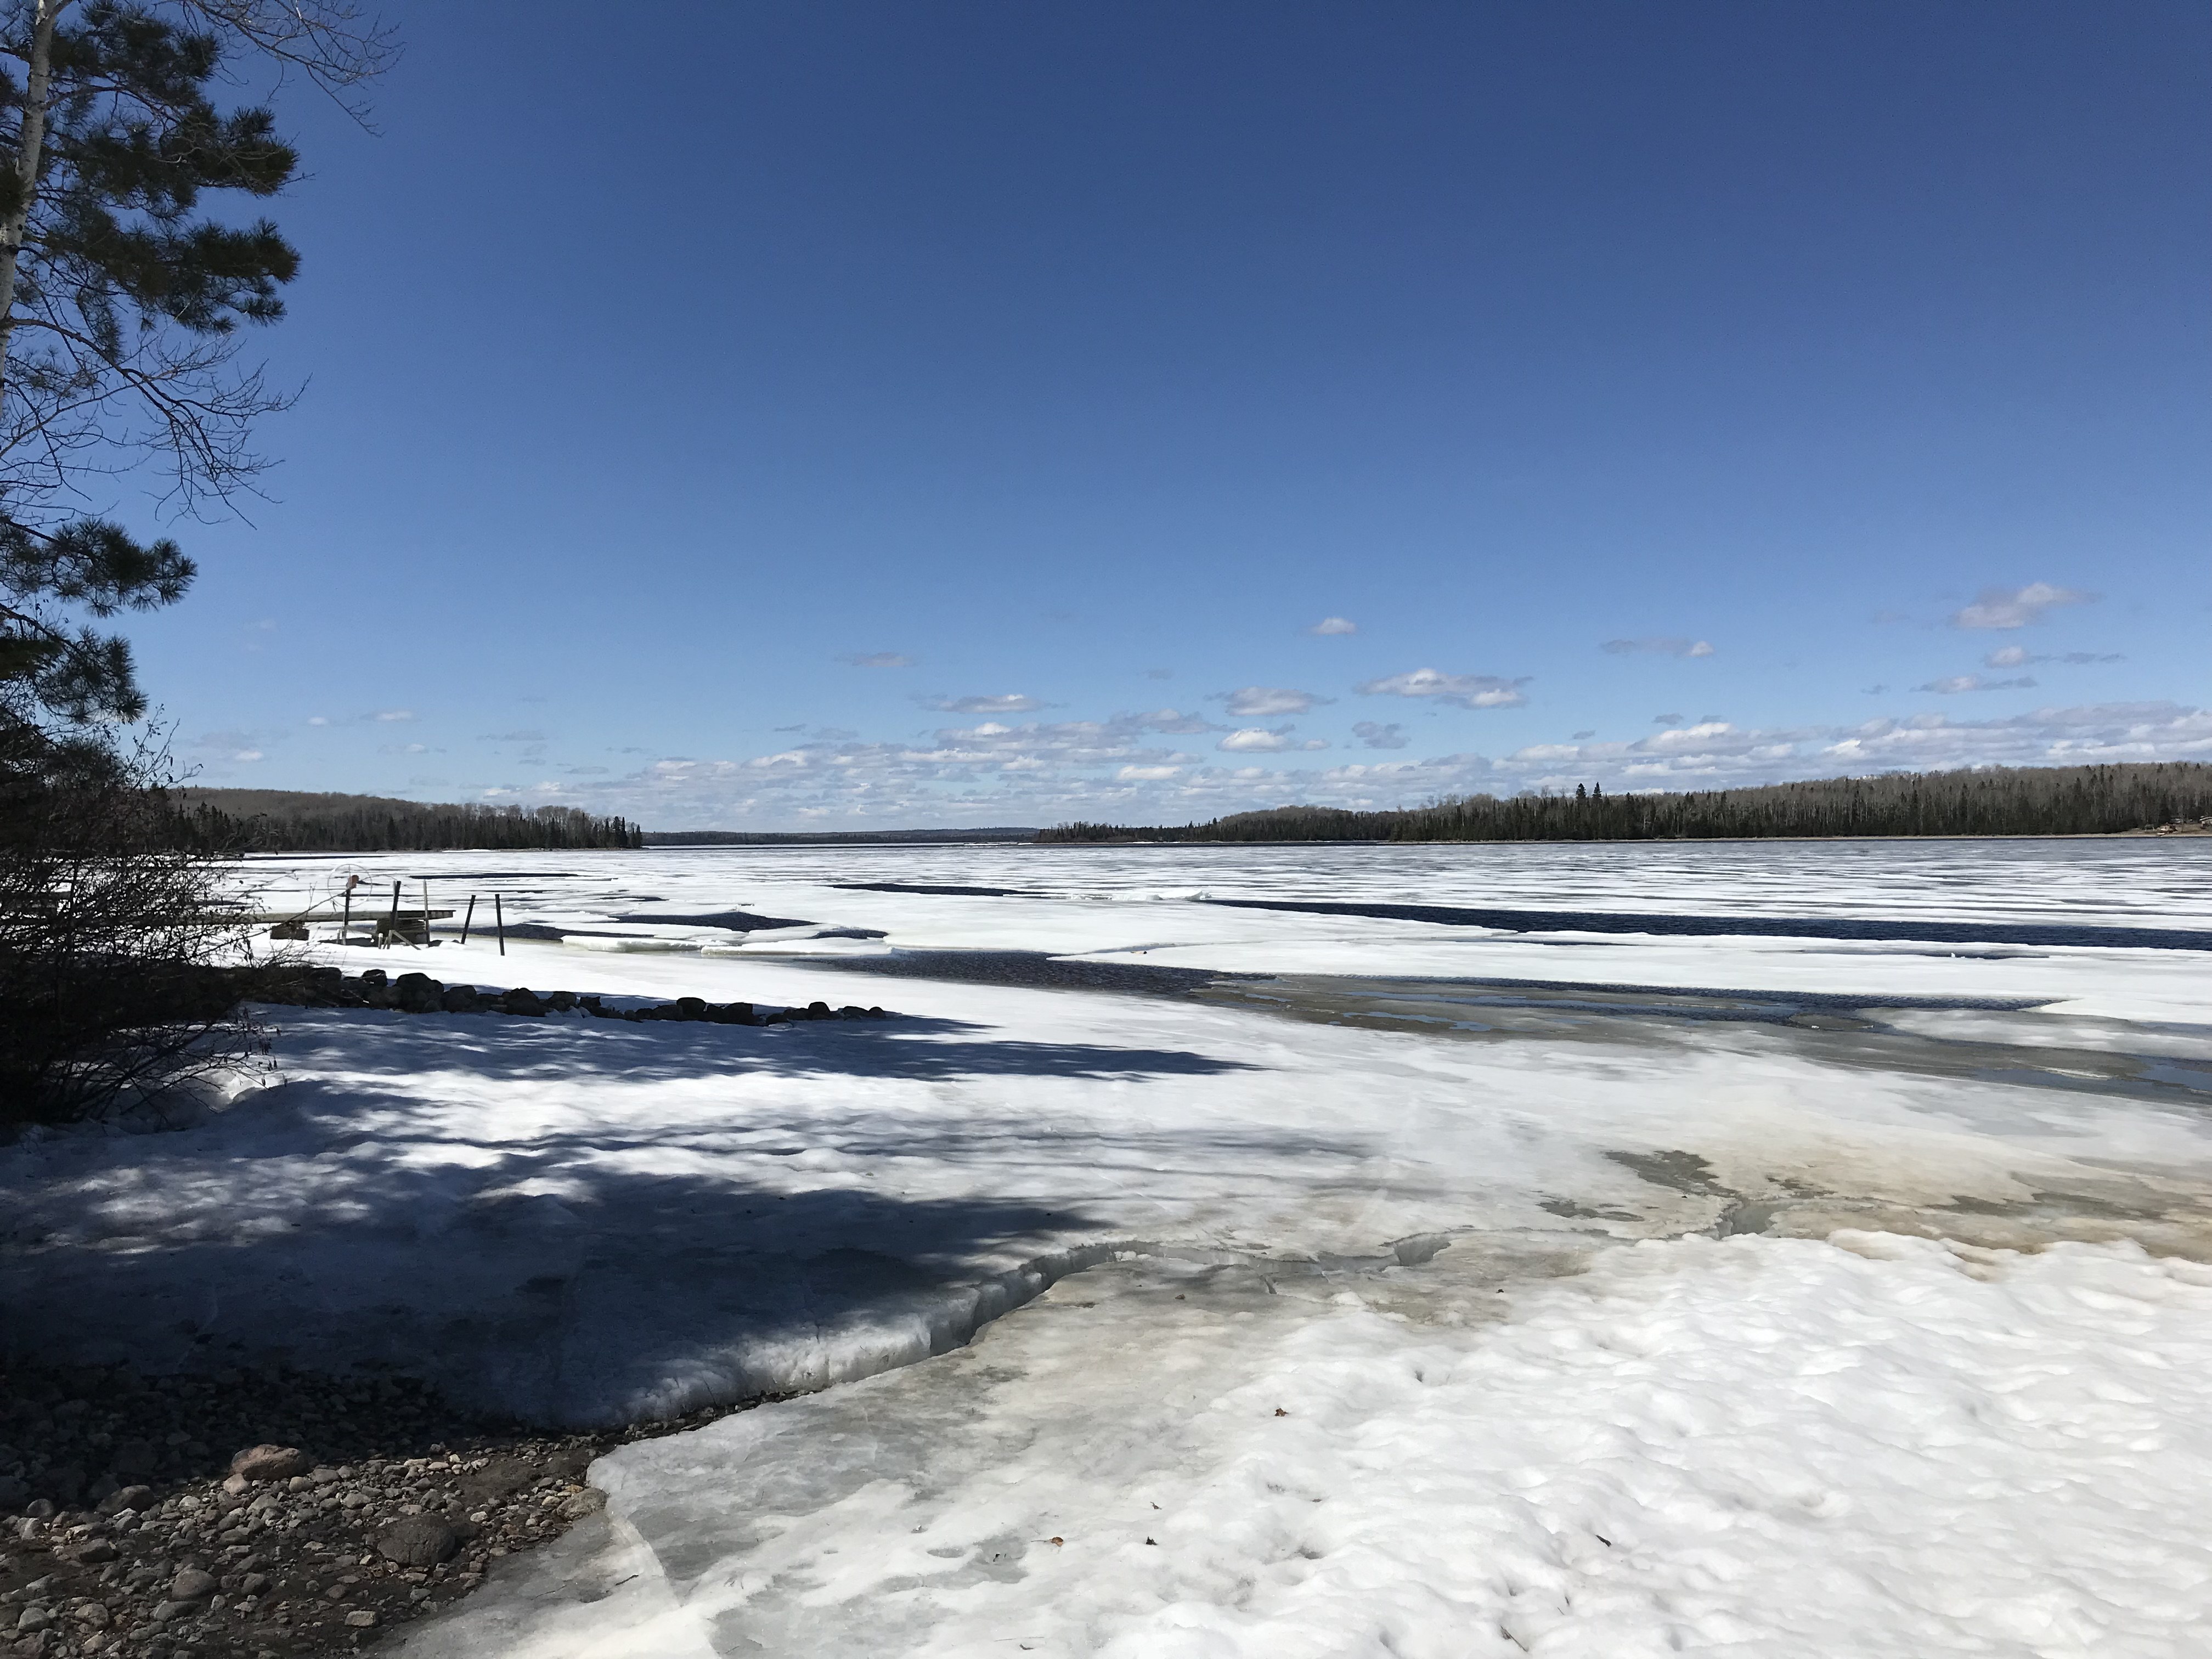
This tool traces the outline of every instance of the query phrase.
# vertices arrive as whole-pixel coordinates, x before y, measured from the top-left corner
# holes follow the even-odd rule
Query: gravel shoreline
[[[604,1502],[582,1478],[592,1458],[621,1443],[694,1428],[762,1401],[706,1408],[678,1419],[592,1433],[548,1431],[457,1412],[418,1380],[264,1370],[143,1377],[131,1369],[16,1366],[0,1371],[0,1656],[17,1659],[122,1655],[175,1659],[284,1659],[359,1651],[391,1630],[465,1596],[499,1559],[551,1540]]]

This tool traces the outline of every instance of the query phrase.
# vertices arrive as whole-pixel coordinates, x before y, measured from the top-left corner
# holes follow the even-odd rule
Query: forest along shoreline
[[[2212,763],[2133,763],[2080,767],[2008,768],[1844,777],[1717,791],[1606,794],[1601,784],[1577,784],[1572,792],[1452,797],[1423,807],[1368,811],[1314,805],[1290,805],[1227,816],[1200,824],[1140,828],[1076,821],[1039,832],[1042,842],[1451,842],[1803,839],[2212,833]]]

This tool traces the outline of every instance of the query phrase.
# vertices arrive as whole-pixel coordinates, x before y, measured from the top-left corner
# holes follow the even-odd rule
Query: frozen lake
[[[427,1371],[456,1395],[556,1419],[608,1420],[784,1389],[836,1387],[604,1460],[610,1512],[407,1643],[422,1654],[2181,1654],[2212,1612],[2212,840],[1393,848],[766,848],[257,860],[259,903],[321,907],[355,874],[356,918],[390,897],[477,910],[471,939],[392,952],[318,940],[326,960],[622,998],[884,1004],[896,1020],[758,1028],[277,1010],[282,1079],[176,1134],[54,1141],[2,1153],[21,1215],[0,1266],[15,1341],[93,1359],[151,1344],[180,1364],[292,1358]],[[1511,915],[1510,927],[1343,912],[1401,906]],[[505,956],[482,929],[495,893],[512,928]]]

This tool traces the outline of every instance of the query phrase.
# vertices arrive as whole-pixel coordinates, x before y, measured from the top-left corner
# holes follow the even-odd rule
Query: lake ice
[[[896,1021],[750,1028],[278,1010],[282,1079],[173,1134],[49,1139],[2,1152],[15,1212],[0,1266],[15,1345],[54,1358],[282,1358],[404,1366],[465,1399],[580,1422],[838,1383],[603,1460],[610,1511],[407,1641],[422,1654],[2185,1654],[2212,1612],[2212,1274],[2210,952],[2197,947],[1977,943],[1956,933],[2031,926],[2156,930],[2180,946],[2212,925],[2212,842],[2074,841],[1484,847],[730,848],[257,860],[265,904],[309,903],[354,873],[443,905],[480,893],[477,936],[420,954],[318,946],[330,961],[618,996],[885,1005]],[[1853,936],[1493,928],[1227,907],[1227,899],[1880,923]],[[490,894],[530,933],[501,956],[481,929]],[[811,924],[743,933],[696,921],[732,911]]]

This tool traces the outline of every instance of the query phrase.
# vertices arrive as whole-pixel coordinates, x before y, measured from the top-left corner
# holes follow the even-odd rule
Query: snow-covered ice
[[[2212,1269],[2114,1244],[2020,1255],[1846,1231],[1830,1242],[1754,1237],[1653,1241],[1601,1254],[1580,1277],[1528,1281],[1527,1260],[1455,1246],[1425,1267],[1261,1274],[1151,1255],[1072,1278],[946,1359],[617,1453],[597,1466],[614,1519],[562,1548],[567,1570],[408,1646],[417,1656],[465,1655],[493,1617],[513,1654],[1094,1654],[1123,1659],[1554,1656],[1629,1659],[1687,1652],[1925,1659],[1939,1655],[2179,1656],[2212,1623],[2205,1478],[2212,1455]]]
[[[15,1208],[0,1267],[11,1348],[52,1357],[306,1358],[427,1370],[457,1396],[568,1421],[606,1420],[787,1388],[844,1384],[604,1460],[610,1513],[409,1642],[422,1653],[1592,1654],[2185,1654],[2207,1609],[2212,1322],[2212,1021],[2204,950],[1929,941],[1929,923],[2118,926],[2187,936],[2212,924],[2212,843],[2089,842],[1411,848],[757,848],[270,861],[252,869],[269,907],[325,896],[342,878],[430,879],[434,903],[497,890],[530,940],[446,942],[420,963],[440,977],[637,996],[884,1003],[897,1021],[750,1028],[279,1010],[283,1078],[175,1134],[57,1138],[0,1152]],[[1874,939],[1498,929],[1222,907],[1222,897],[1879,921]],[[328,959],[398,968],[392,954],[330,947]],[[729,912],[808,925],[736,931]]]

